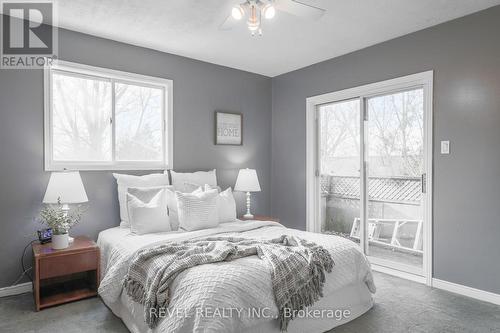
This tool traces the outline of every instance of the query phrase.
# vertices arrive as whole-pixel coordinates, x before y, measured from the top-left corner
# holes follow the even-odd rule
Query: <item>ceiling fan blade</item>
[[[245,13],[240,21],[233,18],[231,12],[233,7],[238,6],[242,7],[246,12],[248,3],[245,0],[242,4],[242,0],[229,0],[231,1],[226,0],[224,4],[219,10],[223,13],[229,13],[229,15],[224,19],[223,23],[219,26],[219,30],[231,30],[237,26],[239,24],[241,24],[241,21],[245,21]]]
[[[296,16],[308,19],[319,19],[327,11],[324,9],[312,6],[297,0],[276,0],[275,5],[276,9],[289,13]]]
[[[227,16],[227,17],[224,21],[219,27],[219,30],[232,30],[236,25],[239,21],[233,18],[231,14]]]

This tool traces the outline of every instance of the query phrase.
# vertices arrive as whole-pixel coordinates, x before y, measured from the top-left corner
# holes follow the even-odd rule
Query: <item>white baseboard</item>
[[[496,294],[491,292],[473,288],[466,286],[434,278],[432,280],[432,287],[448,291],[454,293],[469,297],[483,301],[492,303],[500,306],[500,294]]]
[[[500,294],[498,294],[450,282],[434,278],[432,280],[432,287],[444,290],[461,295],[498,305],[500,305]],[[0,288],[0,297],[4,297],[9,296],[32,292],[32,282],[27,282],[25,283],[19,284],[12,286]],[[376,265],[372,265],[372,268],[377,271],[387,274],[392,275],[425,284],[425,278],[411,274],[395,270],[382,266]]]
[[[27,282],[25,283],[19,284],[2,288],[0,288],[0,297],[3,297],[15,295],[26,293],[32,291],[32,284],[31,282]]]

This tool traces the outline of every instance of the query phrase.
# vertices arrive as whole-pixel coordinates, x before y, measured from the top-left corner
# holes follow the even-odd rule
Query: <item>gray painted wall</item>
[[[272,147],[272,213],[282,219],[287,226],[306,229],[305,126],[305,103],[307,97],[424,71],[435,70],[434,101],[434,277],[500,294],[500,267],[498,259],[500,251],[500,46],[498,35],[500,28],[500,6],[334,59],[273,78]],[[439,140],[451,140],[451,155],[439,155]]]
[[[259,213],[269,213],[270,203],[271,79],[266,77],[112,41],[65,30],[60,30],[59,55],[61,59],[74,62],[172,79],[174,83],[174,169],[187,171],[217,168],[218,180],[222,187],[234,186],[238,169],[242,167],[257,168],[262,192],[255,195],[254,210]],[[43,75],[41,70],[0,70],[0,218],[3,236],[0,245],[0,288],[11,284],[21,271],[19,260],[23,248],[33,237],[35,230],[41,226],[33,220],[39,210],[49,175],[43,167]],[[110,172],[82,172],[82,176],[90,202],[83,222],[72,230],[73,235],[83,234],[96,238],[99,231],[119,224],[119,213],[115,182]],[[213,141],[214,121],[213,116],[214,110],[226,110],[242,112],[244,119],[244,146],[214,146]],[[243,211],[243,196],[238,195],[239,209]]]
[[[60,56],[63,60],[174,79],[174,167],[178,170],[218,169],[218,181],[223,187],[233,185],[239,167],[257,167],[263,191],[255,196],[255,211],[262,214],[271,211],[288,226],[305,230],[305,101],[307,97],[427,70],[435,69],[434,116],[434,195],[434,277],[498,293],[500,293],[500,267],[498,263],[500,224],[500,100],[500,45],[496,36],[500,28],[500,6],[485,11],[271,79],[261,76],[65,30],[60,30]],[[0,218],[4,234],[0,247],[0,287],[10,285],[20,272],[19,255],[39,225],[32,220],[38,212],[49,174],[43,171],[43,103],[42,72],[34,70],[0,70]],[[118,207],[115,184],[110,172],[83,172],[82,176],[91,202],[84,221],[74,229],[73,234],[86,234],[95,238],[99,231],[118,224]],[[244,112],[244,147],[213,146],[213,111],[217,109]],[[439,140],[451,140],[451,156],[438,155]],[[239,209],[244,210],[241,195]]]

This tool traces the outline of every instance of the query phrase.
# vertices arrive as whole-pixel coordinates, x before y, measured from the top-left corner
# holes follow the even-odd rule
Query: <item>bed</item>
[[[335,263],[332,272],[327,274],[323,290],[323,297],[305,312],[301,312],[288,326],[288,332],[323,332],[355,319],[370,309],[373,304],[372,294],[376,291],[370,267],[366,258],[354,242],[340,237],[307,232],[286,228],[279,223],[268,221],[239,221],[222,223],[219,227],[188,232],[178,231],[140,235],[132,234],[128,228],[117,227],[102,231],[98,238],[98,244],[101,250],[101,282],[98,294],[114,314],[121,318],[132,333],[147,332],[280,332],[279,323],[275,318],[278,312],[273,296],[269,271],[258,257],[254,256],[239,259],[232,262],[223,262],[192,267],[179,275],[170,286],[170,304],[165,316],[153,330],[148,327],[144,320],[144,310],[142,305],[131,300],[123,290],[122,282],[127,272],[130,261],[136,251],[149,247],[171,241],[180,241],[215,235],[235,235],[242,237],[265,239],[275,238],[284,234],[293,235],[312,241],[326,248],[331,254]]]

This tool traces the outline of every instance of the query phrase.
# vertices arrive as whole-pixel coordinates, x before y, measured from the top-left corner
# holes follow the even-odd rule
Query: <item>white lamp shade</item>
[[[88,200],[79,172],[53,172],[50,177],[48,185],[43,199],[43,203],[56,204],[59,202],[62,204],[70,204],[87,202]]]
[[[254,169],[250,169],[246,168],[240,170],[237,178],[234,190],[244,192],[257,192],[261,191],[261,189],[257,175],[256,170]]]

